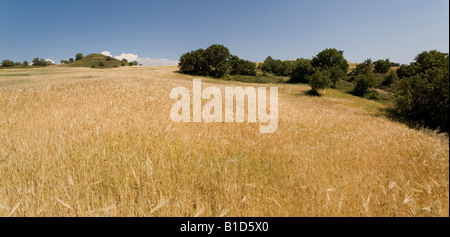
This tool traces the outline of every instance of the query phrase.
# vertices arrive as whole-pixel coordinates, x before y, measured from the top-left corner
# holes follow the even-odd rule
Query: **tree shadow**
[[[432,127],[424,125],[421,125],[420,123],[413,119],[409,119],[404,117],[405,116],[400,115],[394,107],[389,107],[382,109],[375,115],[377,116],[386,118],[394,122],[396,122],[404,124],[408,127],[415,130],[425,130],[430,131],[434,133],[439,134],[446,136],[450,135],[448,131],[442,130],[441,128],[437,127]]]
[[[321,97],[321,94],[320,93],[316,91],[311,89],[312,90],[309,90],[305,92],[303,92],[303,95],[314,97]]]

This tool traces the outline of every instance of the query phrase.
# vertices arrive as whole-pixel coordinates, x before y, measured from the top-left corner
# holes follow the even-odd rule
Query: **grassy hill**
[[[117,67],[121,66],[122,62],[120,60],[106,56],[101,54],[94,53],[86,56],[81,59],[74,62],[75,63],[66,64],[63,66],[76,67],[86,67],[105,68],[110,68]]]

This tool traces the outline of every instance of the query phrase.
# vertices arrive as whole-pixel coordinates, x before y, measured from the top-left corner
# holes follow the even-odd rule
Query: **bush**
[[[386,75],[382,83],[382,86],[389,87],[393,84],[397,82],[398,81],[398,77],[396,72],[395,71],[391,71],[387,76]]]
[[[314,69],[312,65],[311,64],[311,60],[302,58],[299,59],[298,58],[294,64],[289,82],[292,83],[309,83],[308,78],[310,76],[314,73]]]
[[[374,68],[376,73],[385,74],[391,69],[391,66],[392,64],[389,59],[384,59],[386,60],[379,60],[374,62]]]
[[[82,53],[78,53],[77,55],[76,53],[75,60],[76,61],[81,60],[83,58],[83,54]]]
[[[434,129],[438,128],[442,131],[449,133],[449,54],[434,51],[424,52],[418,55],[413,63],[408,66],[402,65],[402,76],[396,88],[398,92],[395,97],[395,108],[398,115],[412,123],[427,127]]]
[[[27,61],[25,61],[21,64],[25,67],[29,66],[29,62]]]
[[[373,87],[375,82],[375,77],[373,73],[369,71],[365,74],[358,74],[356,77],[355,81],[356,83],[354,89],[354,95],[361,96],[363,96],[370,91],[368,90]]]
[[[326,70],[324,70],[316,69],[314,73],[310,76],[307,77],[312,91],[318,94],[319,94],[319,91],[323,90],[329,86],[330,84],[330,76],[328,71]]]
[[[14,66],[14,62],[10,60],[3,60],[2,63],[2,67],[10,67]]]
[[[375,90],[371,90],[365,94],[364,97],[364,98],[373,100],[377,100],[379,97],[379,92],[378,92]]]
[[[91,65],[91,68],[95,68],[96,66],[95,62],[94,64],[93,62]]]
[[[112,59],[112,57],[111,56],[107,56],[106,59],[106,61],[111,61]]]
[[[74,59],[73,58],[69,58],[69,63],[73,63],[74,61]]]
[[[98,62],[98,66],[103,67],[105,66],[105,63],[103,61],[99,61],[101,62]]]

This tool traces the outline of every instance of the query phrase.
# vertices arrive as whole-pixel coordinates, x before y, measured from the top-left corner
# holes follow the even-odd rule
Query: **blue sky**
[[[148,65],[169,63],[177,60],[182,53],[195,49],[205,48],[212,44],[223,44],[229,48],[231,53],[245,59],[260,62],[270,55],[275,58],[290,60],[301,57],[310,58],[325,48],[336,48],[344,51],[344,55],[350,62],[360,62],[367,58],[377,59],[388,58],[395,62],[406,63],[413,61],[415,56],[422,51],[435,49],[449,53],[449,0],[374,0],[370,1],[352,0],[317,0],[301,1],[233,0],[139,1],[111,0],[69,1],[61,0],[53,1],[45,0],[33,1],[11,0],[0,0],[0,60],[7,59],[15,61],[31,60],[35,57],[52,59],[57,62],[74,56],[79,52],[86,54],[107,51],[116,56],[127,53]]]

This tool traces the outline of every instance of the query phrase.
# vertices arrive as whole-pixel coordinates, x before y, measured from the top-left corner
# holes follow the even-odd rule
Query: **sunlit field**
[[[308,86],[284,84],[250,84],[214,79],[201,78],[203,88],[216,85],[223,91],[226,86],[279,87],[279,128],[274,134],[259,134],[259,123],[175,123],[170,120],[170,109],[175,102],[169,96],[172,89],[179,86],[192,90],[192,76],[177,73],[177,66],[151,67],[123,67],[111,69],[73,68],[52,66],[45,68],[0,70],[0,216],[259,216],[449,216],[449,140],[447,136],[428,130],[412,129],[385,116],[385,105],[330,89],[325,90],[322,97],[307,96]]]

